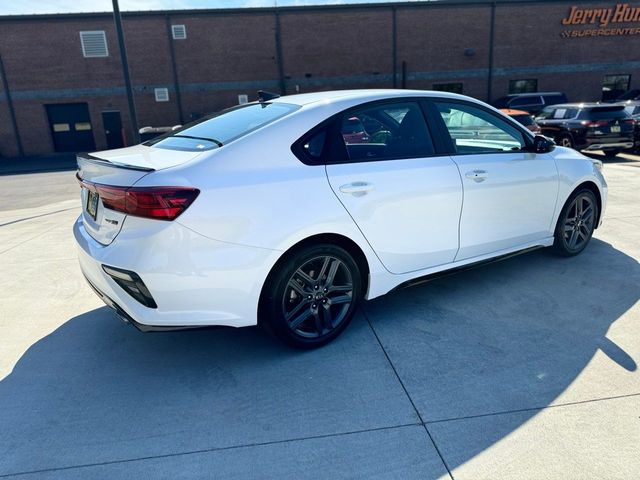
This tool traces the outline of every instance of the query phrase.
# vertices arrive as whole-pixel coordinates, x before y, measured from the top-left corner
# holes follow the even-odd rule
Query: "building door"
[[[110,149],[120,148],[124,146],[121,116],[119,111],[104,111],[102,114],[103,123],[107,144],[107,148]]]
[[[95,150],[95,145],[91,122],[87,103],[75,103],[73,104],[55,104],[45,105],[53,138],[55,150],[57,152],[85,152]]]

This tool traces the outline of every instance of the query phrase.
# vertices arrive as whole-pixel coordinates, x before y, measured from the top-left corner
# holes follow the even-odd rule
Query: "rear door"
[[[328,178],[333,191],[352,217],[384,265],[390,272],[398,274],[452,262],[458,249],[458,223],[462,206],[462,184],[457,167],[448,155],[436,155],[421,107],[417,100],[396,100],[369,104],[347,112],[338,120],[333,137],[334,143],[326,169]],[[367,128],[367,138],[354,140],[349,132],[353,117],[359,119]],[[306,145],[313,150],[315,142],[311,141]]]
[[[440,125],[451,139],[451,158],[459,167],[464,188],[464,204],[460,221],[460,246],[456,261],[497,252],[549,237],[553,229],[552,222],[558,191],[558,175],[554,158],[548,154],[536,154],[526,150],[525,133],[506,119],[493,112],[478,105],[458,100],[435,100],[434,104],[441,119]]]

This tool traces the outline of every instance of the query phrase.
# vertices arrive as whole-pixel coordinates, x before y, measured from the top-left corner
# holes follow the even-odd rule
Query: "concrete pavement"
[[[610,201],[604,224],[585,253],[567,260],[539,251],[387,295],[366,304],[344,335],[331,345],[312,353],[285,349],[256,328],[142,334],[118,321],[87,287],[78,269],[70,228],[80,209],[73,172],[0,177],[0,476],[35,478],[277,478],[634,479],[640,470],[640,303],[640,160],[629,157],[605,163],[605,174],[610,184]],[[25,188],[30,188],[27,203],[15,202]]]

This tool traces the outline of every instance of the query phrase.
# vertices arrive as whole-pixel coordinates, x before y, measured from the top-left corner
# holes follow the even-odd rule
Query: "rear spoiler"
[[[77,159],[82,159],[85,161],[99,165],[107,165],[119,168],[139,171],[150,172],[155,171],[154,168],[138,166],[129,165],[121,163],[111,161],[94,156],[87,153],[77,153]]]

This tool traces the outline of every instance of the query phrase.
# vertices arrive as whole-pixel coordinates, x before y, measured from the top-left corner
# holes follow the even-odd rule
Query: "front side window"
[[[450,135],[457,154],[468,154],[515,151],[523,149],[526,145],[523,134],[517,128],[506,121],[489,112],[470,104],[447,102],[435,102]]]
[[[418,104],[414,102],[376,104],[352,111],[342,116],[340,132],[349,161],[358,161],[395,159],[402,158],[417,158],[432,155],[434,150],[423,114]]]
[[[174,150],[195,151],[204,151],[218,148],[257,129],[275,121],[297,110],[300,106],[277,102],[275,103],[261,103],[238,106],[206,117],[167,135],[149,141],[144,145]]]

